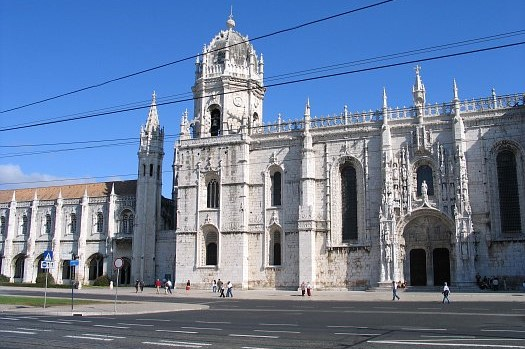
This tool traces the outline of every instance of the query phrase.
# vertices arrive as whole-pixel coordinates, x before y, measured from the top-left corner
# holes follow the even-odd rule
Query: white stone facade
[[[214,279],[230,280],[240,288],[295,288],[303,281],[310,281],[316,288],[361,289],[403,280],[410,285],[441,285],[444,280],[458,286],[472,286],[477,274],[506,278],[510,284],[525,276],[525,188],[524,167],[525,131],[523,127],[525,112],[523,95],[497,96],[462,103],[454,81],[451,102],[432,106],[425,104],[426,92],[418,66],[413,90],[414,107],[400,109],[389,108],[385,91],[382,110],[355,114],[345,111],[340,116],[312,117],[308,102],[302,120],[269,124],[263,123],[262,104],[264,95],[262,55],[258,59],[253,48],[234,28],[234,22],[228,22],[228,29],[219,33],[203,51],[203,58],[196,62],[195,104],[193,121],[186,113],[182,116],[180,141],[175,146],[174,199],[177,203],[176,254],[176,273],[178,283],[190,279],[195,286],[208,287]],[[245,40],[234,61],[226,47]],[[503,225],[499,207],[508,207],[512,212]],[[508,165],[515,175],[507,178],[500,170]],[[513,182],[509,187],[498,186],[503,180]]]

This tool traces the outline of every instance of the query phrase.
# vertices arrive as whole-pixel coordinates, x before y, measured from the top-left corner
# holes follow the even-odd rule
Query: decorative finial
[[[228,28],[229,29],[233,29],[235,26],[235,22],[233,18],[233,6],[231,6],[231,10],[230,13],[229,18],[226,23]]]
[[[383,91],[383,108],[387,108],[387,98],[386,89],[384,86]]]
[[[454,100],[459,100],[458,95],[458,90],[455,78],[453,80],[453,88],[454,96]]]
[[[152,96],[152,104],[156,104],[156,92],[154,89]]]

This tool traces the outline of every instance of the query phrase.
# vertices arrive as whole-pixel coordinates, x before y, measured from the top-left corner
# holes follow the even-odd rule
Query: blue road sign
[[[43,256],[43,260],[49,262],[51,262],[53,259],[53,251],[51,250],[46,250],[45,252],[44,250]]]
[[[69,263],[70,266],[78,266],[79,264],[79,260],[70,260]]]

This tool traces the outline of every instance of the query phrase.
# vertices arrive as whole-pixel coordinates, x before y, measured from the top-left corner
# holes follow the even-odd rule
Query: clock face
[[[238,107],[241,107],[243,105],[243,101],[242,97],[238,96],[235,96],[233,100],[234,105]]]

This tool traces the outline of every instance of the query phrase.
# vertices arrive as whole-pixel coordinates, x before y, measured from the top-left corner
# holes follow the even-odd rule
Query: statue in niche
[[[421,191],[423,202],[423,204],[427,204],[428,206],[428,195],[427,190],[428,192],[428,187],[425,180],[423,180],[421,186]]]

